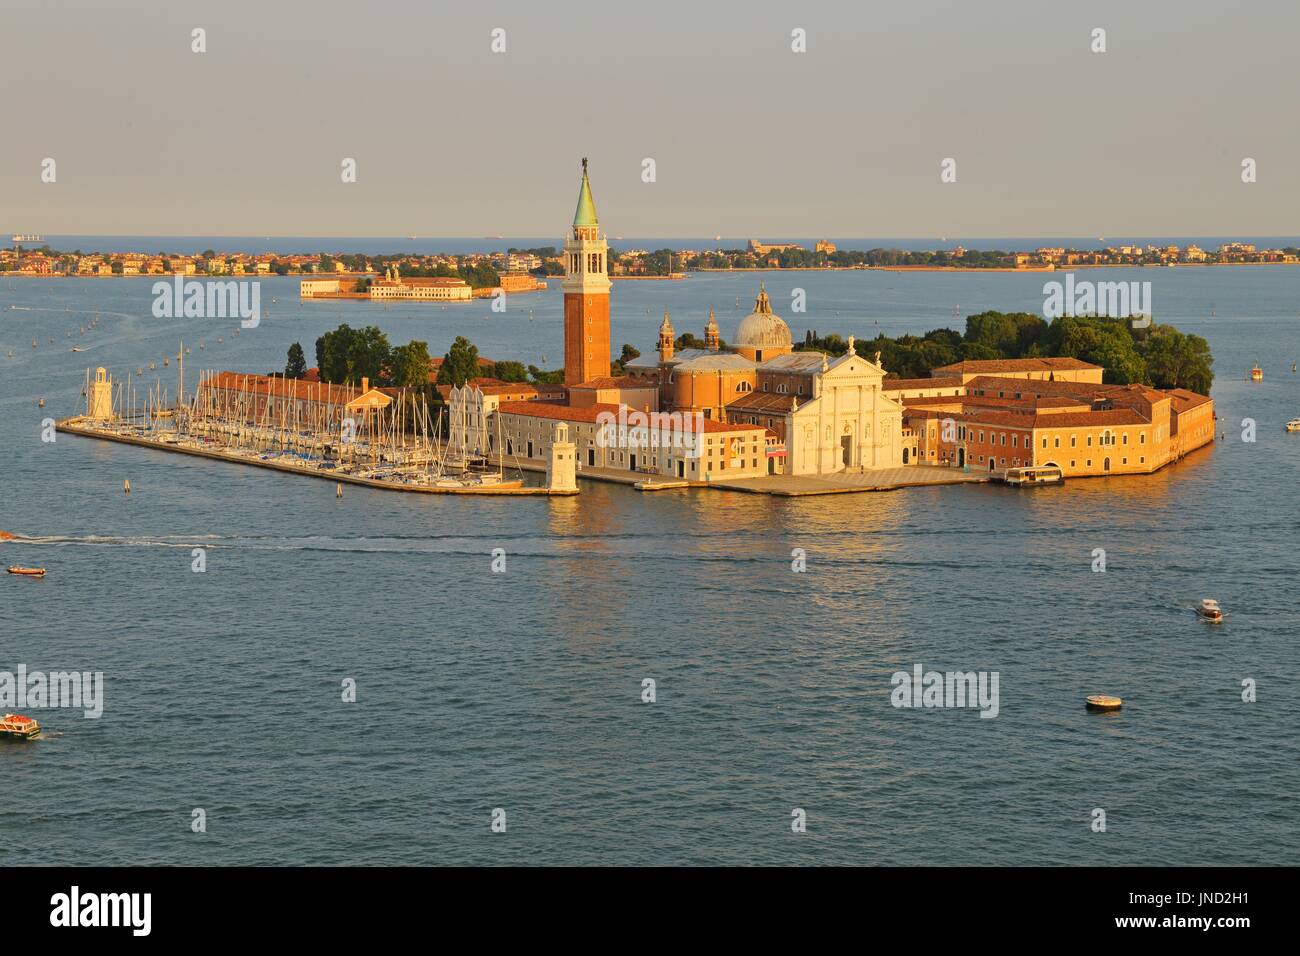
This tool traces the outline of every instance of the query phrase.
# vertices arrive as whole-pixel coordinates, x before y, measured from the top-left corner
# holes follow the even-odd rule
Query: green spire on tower
[[[599,225],[589,183],[587,171],[588,160],[585,156],[582,160],[583,172],[581,186],[573,226],[578,227],[594,227]]]

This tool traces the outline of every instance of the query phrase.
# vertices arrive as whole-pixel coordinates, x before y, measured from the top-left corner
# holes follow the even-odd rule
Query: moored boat
[[[43,568],[28,568],[17,566],[11,566],[7,568],[7,573],[17,575],[26,576],[43,577],[47,570]]]
[[[1217,601],[1213,599],[1202,599],[1196,607],[1197,614],[1207,621],[1217,623],[1223,620],[1223,613]]]
[[[36,737],[40,732],[40,725],[32,718],[22,715],[7,713],[0,717],[0,738],[11,739],[30,739]]]
[[[1086,705],[1088,709],[1101,711],[1112,710],[1119,710],[1122,706],[1122,699],[1118,697],[1106,695],[1091,695],[1085,698]]]

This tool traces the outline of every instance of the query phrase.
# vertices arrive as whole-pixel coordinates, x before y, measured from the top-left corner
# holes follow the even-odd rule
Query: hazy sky
[[[612,236],[764,236],[1291,235],[1300,230],[1300,131],[1294,100],[1300,75],[1300,2],[1079,2],[1003,0],[944,2],[558,2],[286,1],[61,2],[5,4],[0,29],[6,96],[0,116],[0,227],[48,234],[558,236],[573,214],[580,158],[587,155],[601,224]],[[940,162],[956,159],[957,183],[940,183]],[[343,158],[357,160],[357,183],[340,182]],[[1258,182],[1241,183],[1244,157],[1258,161]],[[207,53],[190,52],[194,27],[207,30]],[[1089,50],[1094,27],[1106,29],[1107,53]],[[807,32],[807,53],[790,51],[795,27]],[[492,53],[490,32],[506,30],[506,53]],[[655,159],[657,182],[642,183],[642,159]],[[55,184],[40,179],[46,156],[57,161]]]

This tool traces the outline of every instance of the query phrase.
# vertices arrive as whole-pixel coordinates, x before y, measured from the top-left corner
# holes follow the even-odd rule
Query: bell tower
[[[587,160],[584,156],[580,193],[571,232],[565,243],[565,277],[561,285],[564,296],[565,385],[572,385],[610,375],[610,319],[609,298],[611,284],[607,274],[608,246],[600,231],[587,173]]]
[[[669,313],[665,310],[663,320],[660,326],[657,343],[660,361],[662,362],[671,360],[674,353],[674,331],[669,318]]]
[[[709,313],[708,322],[705,328],[705,344],[707,350],[715,352],[720,350],[720,332],[713,309],[711,306]]]

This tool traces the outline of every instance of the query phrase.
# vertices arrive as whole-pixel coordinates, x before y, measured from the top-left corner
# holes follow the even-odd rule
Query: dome
[[[792,347],[792,339],[790,329],[783,320],[772,312],[769,297],[762,287],[755,303],[754,311],[743,319],[738,325],[734,345],[741,347],[758,348],[783,348],[788,349]]]

